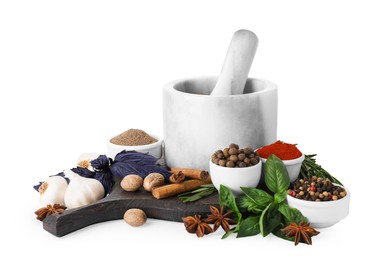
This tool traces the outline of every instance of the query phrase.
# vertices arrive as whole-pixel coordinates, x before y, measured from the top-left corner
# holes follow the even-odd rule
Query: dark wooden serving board
[[[210,213],[209,208],[210,205],[218,205],[218,196],[217,192],[209,196],[192,203],[184,203],[175,196],[169,198],[158,200],[154,198],[151,194],[142,189],[135,192],[125,192],[120,186],[120,182],[116,181],[111,193],[105,198],[90,205],[78,208],[67,210],[61,213],[54,214],[46,218],[43,222],[43,228],[55,236],[60,237],[90,225],[110,220],[123,219],[125,211],[131,208],[138,208],[143,210],[146,214],[148,218],[152,218],[171,221],[181,222],[183,217],[200,213],[203,217]]]

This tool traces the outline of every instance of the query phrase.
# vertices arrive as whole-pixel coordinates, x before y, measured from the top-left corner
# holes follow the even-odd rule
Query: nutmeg
[[[162,174],[158,173],[151,173],[145,177],[143,182],[143,186],[145,190],[151,192],[153,188],[158,187],[164,185],[164,177]]]
[[[145,224],[147,219],[147,217],[144,211],[140,209],[134,208],[127,210],[124,214],[124,218],[125,222],[134,227],[141,226]]]
[[[138,175],[134,174],[130,174],[130,175],[125,176],[122,180],[120,184],[123,190],[128,191],[135,191],[139,189],[143,184],[143,179]]]

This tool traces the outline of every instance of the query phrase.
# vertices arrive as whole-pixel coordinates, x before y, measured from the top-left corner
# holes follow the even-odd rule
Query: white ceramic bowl
[[[152,134],[148,134],[158,140],[157,142],[151,144],[135,146],[131,146],[119,145],[111,143],[111,140],[113,137],[107,140],[107,156],[111,158],[113,158],[120,152],[124,150],[129,151],[135,151],[145,153],[149,152],[148,153],[158,159],[161,158],[162,154],[162,142],[163,142],[162,138]]]
[[[231,189],[236,196],[243,193],[239,187],[255,187],[259,184],[261,173],[262,163],[260,160],[258,164],[253,166],[240,168],[236,167],[235,168],[223,167],[215,164],[210,160],[209,162],[210,174],[213,185],[219,190],[221,184]]]
[[[286,167],[290,180],[290,182],[294,182],[297,178],[299,175],[301,169],[302,163],[305,158],[305,156],[303,153],[301,156],[295,159],[289,160],[282,160],[284,164]],[[262,180],[264,180],[265,168],[265,164],[267,159],[260,157],[261,160],[263,164],[262,176]]]
[[[288,205],[299,210],[304,216],[308,218],[310,225],[316,228],[324,228],[329,227],[335,224],[346,217],[348,215],[349,211],[350,192],[345,188],[344,188],[347,194],[344,198],[339,199],[335,201],[323,201],[319,202],[309,201],[304,200],[295,198],[287,194],[287,201]],[[338,186],[340,185],[334,184]]]

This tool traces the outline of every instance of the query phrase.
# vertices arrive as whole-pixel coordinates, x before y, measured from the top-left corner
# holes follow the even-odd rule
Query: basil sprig
[[[290,182],[288,173],[284,164],[278,157],[272,155],[266,160],[265,177],[265,184],[271,194],[259,188],[241,187],[243,194],[235,198],[232,192],[228,187],[221,184],[219,194],[219,202],[220,206],[224,206],[229,210],[234,211],[238,224],[221,238],[225,238],[233,233],[237,233],[237,237],[244,237],[256,235],[260,233],[264,237],[271,233],[277,236],[288,240],[288,238],[284,237],[280,229],[292,222],[300,223],[301,222],[307,222],[307,218],[303,216],[300,211],[287,205],[285,201]]]

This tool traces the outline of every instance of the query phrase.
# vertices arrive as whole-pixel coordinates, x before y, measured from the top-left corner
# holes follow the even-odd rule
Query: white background
[[[0,1],[0,116],[1,190],[0,236],[6,241],[1,244],[0,256],[10,253],[13,259],[19,256],[26,256],[30,259],[80,257],[102,259],[131,257],[132,252],[142,257],[177,259],[261,257],[269,258],[291,256],[298,258],[360,256],[374,251],[379,230],[376,213],[379,181],[378,160],[379,155],[378,126],[379,96],[376,91],[379,87],[380,36],[379,31],[380,17],[374,1],[182,1],[126,1]],[[185,231],[183,224],[149,219],[147,224],[140,228],[132,228],[121,220],[97,224],[60,238],[55,237],[43,230],[33,213],[39,207],[38,194],[32,189],[32,185],[52,174],[75,165],[77,156],[86,151],[106,152],[106,138],[133,127],[162,134],[162,113],[161,88],[166,82],[185,77],[216,75],[220,72],[232,33],[241,28],[252,30],[259,36],[260,44],[249,76],[268,79],[276,83],[279,89],[278,139],[297,144],[304,153],[318,153],[317,161],[345,184],[352,194],[350,213],[348,217],[331,228],[320,230],[321,234],[313,239],[313,246],[302,245],[295,247],[290,243],[272,236],[221,240],[222,232],[199,239]]]

